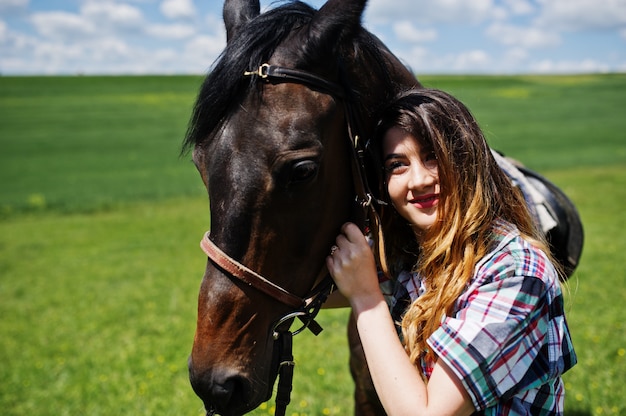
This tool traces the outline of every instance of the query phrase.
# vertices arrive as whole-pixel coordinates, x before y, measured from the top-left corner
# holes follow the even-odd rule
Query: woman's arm
[[[357,327],[371,374],[376,390],[387,413],[392,416],[403,415],[470,415],[474,410],[472,402],[458,378],[440,360],[436,364],[428,385],[424,382],[419,372],[410,361],[398,337],[390,314],[379,287],[373,256],[365,238],[354,224],[346,224],[342,229],[343,234],[337,238],[338,249],[327,260],[328,267],[339,289],[349,300],[356,318]]]
[[[440,359],[437,362],[427,385],[416,368],[410,361],[400,342],[386,304],[381,296],[380,300],[370,299],[355,299],[352,303],[359,333],[375,388],[387,413],[392,416],[401,415],[469,415],[475,411],[470,398],[459,380]]]

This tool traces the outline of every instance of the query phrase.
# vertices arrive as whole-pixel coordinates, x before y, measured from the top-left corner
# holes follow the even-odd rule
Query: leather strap
[[[336,84],[326,80],[309,72],[295,69],[272,65],[265,63],[260,66],[257,70],[244,72],[244,76],[257,76],[262,79],[269,81],[276,82],[299,83],[321,91],[337,98],[344,99],[344,93],[342,87]]]
[[[211,241],[208,231],[201,241],[200,246],[214,264],[222,269],[230,275],[234,276],[249,286],[251,286],[273,298],[288,306],[295,308],[300,308],[305,305],[305,300],[288,292],[284,289],[265,278],[242,264],[237,262],[227,255]]]
[[[290,403],[295,363],[292,351],[292,339],[293,335],[289,331],[281,333],[279,341],[280,345],[280,351],[279,374],[276,398],[276,407],[274,416],[285,416],[287,407]]]

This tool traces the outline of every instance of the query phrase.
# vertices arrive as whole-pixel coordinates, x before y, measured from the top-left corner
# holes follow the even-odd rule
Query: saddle
[[[570,277],[578,265],[581,256],[584,238],[584,233],[580,217],[575,206],[562,190],[544,177],[524,166],[519,162],[500,153],[492,150],[493,155],[501,169],[507,174],[515,186],[520,189],[536,222],[544,233],[549,244],[553,255],[563,268],[566,279]]]

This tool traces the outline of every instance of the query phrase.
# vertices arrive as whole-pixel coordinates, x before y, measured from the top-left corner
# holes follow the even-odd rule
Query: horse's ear
[[[351,36],[361,25],[361,18],[368,0],[328,0],[320,9],[316,14],[310,26],[309,36],[316,38],[322,44],[337,44],[338,39]]]
[[[260,11],[260,5],[259,0],[225,0],[223,8],[223,17],[227,34],[227,43],[231,40],[242,26],[246,24],[250,20],[259,15]]]

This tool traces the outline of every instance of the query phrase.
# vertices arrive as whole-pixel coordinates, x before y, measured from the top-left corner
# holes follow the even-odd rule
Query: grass
[[[206,227],[205,217],[207,205],[203,198],[177,198],[158,204],[138,203],[126,208],[88,214],[65,215],[56,213],[28,214],[0,224],[1,271],[0,292],[0,379],[0,404],[5,415],[200,415],[202,405],[189,386],[186,364],[195,328],[196,298],[205,259],[198,247],[199,238]],[[335,414],[345,414],[346,407],[351,406],[347,367],[348,353],[344,335],[347,311],[331,311],[323,315],[324,335],[317,339],[309,333],[297,336],[294,351],[298,362],[293,409],[310,410],[320,397],[320,387],[330,391],[337,382],[345,388],[334,395],[323,394]],[[270,407],[265,406],[259,412],[265,415]]]
[[[580,414],[605,415],[626,415],[626,402],[617,398],[626,394],[626,313],[622,306],[626,300],[626,290],[624,264],[626,213],[626,167],[591,168],[576,174],[568,173],[568,180],[572,180],[571,195],[577,203],[586,228],[586,243],[581,265],[570,285],[568,316],[579,361],[579,365],[564,377],[568,394],[566,405]],[[565,173],[554,174],[555,180],[565,180]]]
[[[516,157],[525,162],[529,167],[542,171],[600,166],[626,163],[626,141],[623,133],[626,122],[623,117],[617,116],[617,109],[624,108],[625,100],[622,96],[625,88],[626,74],[613,75],[564,77],[560,76],[494,77],[448,77],[422,80],[428,86],[441,87],[457,96],[474,112],[492,146]]]
[[[56,78],[18,77],[0,78],[0,142],[2,146],[0,157],[0,176],[3,182],[0,197],[0,214],[9,215],[17,211],[51,209],[63,212],[86,210],[113,206],[124,201],[161,200],[174,196],[199,194],[202,188],[188,158],[179,158],[180,146],[193,101],[200,82],[199,77],[78,77]]]
[[[196,77],[112,77],[0,78],[0,353],[0,406],[6,415],[182,415],[202,415],[202,406],[188,384],[186,365],[195,327],[196,299],[205,259],[197,246],[203,231],[208,228],[208,204],[198,176],[187,158],[178,158],[179,147],[200,79]],[[623,254],[626,250],[626,120],[621,113],[626,106],[626,75],[563,77],[423,77],[422,83],[453,92],[473,109],[493,145],[548,176],[566,191],[579,208],[587,235],[581,265],[570,283],[567,296],[568,318],[580,364],[564,376],[567,390],[566,415],[625,415],[626,375],[626,274]],[[345,336],[346,310],[322,311],[320,318],[325,330],[318,338],[306,333],[295,338],[296,370],[290,415],[346,415],[352,411],[352,393]],[[273,400],[252,413],[256,415],[272,414]]]
[[[165,414],[199,414],[199,405],[189,394],[185,363],[194,328],[194,299],[198,284],[197,276],[202,269],[202,256],[194,256],[194,231],[203,226],[197,220],[187,218],[189,201],[175,201],[159,206],[141,204],[131,208],[88,215],[29,215],[2,225],[3,276],[1,285],[2,343],[0,350],[3,412],[14,415],[39,414],[64,415]]]

